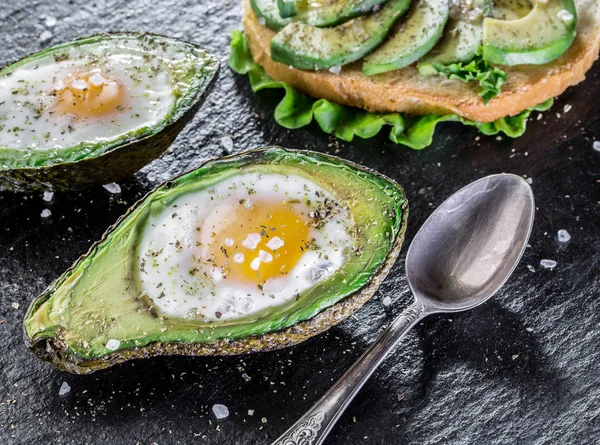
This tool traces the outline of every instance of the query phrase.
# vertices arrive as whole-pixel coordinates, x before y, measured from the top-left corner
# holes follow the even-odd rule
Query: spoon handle
[[[271,444],[274,445],[321,445],[336,422],[358,392],[394,347],[415,324],[427,314],[424,305],[415,302],[400,314],[382,334],[376,342],[365,351],[362,355],[348,370],[309,411],[304,414],[298,421],[281,436]]]

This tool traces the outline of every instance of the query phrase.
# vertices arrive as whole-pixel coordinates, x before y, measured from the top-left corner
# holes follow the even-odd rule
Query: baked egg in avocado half
[[[98,35],[55,46],[25,58],[0,70],[0,190],[20,191],[53,190],[77,190],[93,184],[115,182],[135,172],[160,155],[172,142],[203,101],[219,71],[219,59],[199,47],[179,40],[151,34],[116,33]]]
[[[372,296],[398,256],[404,236],[408,208],[403,189],[392,180],[356,164],[323,154],[270,147],[216,160],[161,185],[132,207],[90,250],[31,303],[24,320],[25,341],[37,356],[68,372],[86,374],[134,358],[168,355],[227,355],[266,351],[290,346],[322,332],[351,315]]]

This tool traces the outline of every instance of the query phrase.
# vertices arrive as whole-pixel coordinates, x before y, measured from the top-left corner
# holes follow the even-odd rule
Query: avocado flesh
[[[489,62],[502,65],[543,64],[551,62],[561,56],[570,46],[575,38],[577,21],[576,10],[572,0],[541,1],[537,0],[531,12],[521,19],[515,20],[500,20],[493,18],[485,18],[483,26],[483,58]]]
[[[378,7],[391,0],[322,0],[317,2],[308,1],[298,2],[297,20],[309,25],[320,27],[326,27],[335,26],[362,15],[369,13]]]
[[[402,189],[389,179],[337,158],[314,153],[289,151],[279,148],[267,148],[213,162],[162,185],[137,204],[95,245],[31,304],[24,321],[26,341],[36,354],[61,368],[74,372],[90,372],[127,359],[136,354],[147,356],[149,347],[155,355],[172,352],[173,345],[209,345],[219,340],[248,342],[252,351],[273,349],[293,338],[298,323],[308,319],[305,338],[324,329],[312,328],[310,318],[369,289],[369,296],[375,290],[372,285],[382,279],[398,254],[405,227],[406,201]],[[250,172],[298,175],[309,179],[331,192],[336,200],[347,205],[351,212],[356,243],[360,247],[338,271],[301,294],[297,300],[245,317],[223,322],[181,319],[162,316],[139,291],[136,254],[143,227],[150,214],[155,214],[181,195],[208,188],[219,182],[237,175]],[[107,349],[108,340],[118,341],[118,348]],[[212,354],[226,353],[228,349],[212,348]]]
[[[293,22],[289,24],[275,35],[271,42],[271,57],[275,61],[301,69],[319,70],[343,65],[358,60],[381,44],[399,18],[406,13],[410,5],[410,0],[390,0],[379,11],[364,15],[333,28],[320,28],[299,22]]]
[[[295,4],[295,0],[277,0],[277,4],[280,16],[285,19],[285,18],[289,18],[295,16],[297,12]]]
[[[285,26],[291,22],[291,18],[283,18],[280,13],[279,9],[278,0],[250,0],[250,4],[253,11],[261,22],[264,21],[264,25],[273,30],[278,31],[285,27]]]
[[[493,9],[491,17],[501,20],[518,20],[528,15],[533,8],[531,0],[493,0]]]
[[[438,44],[426,55],[419,61],[418,68],[422,75],[438,74],[435,64],[446,65],[459,62],[468,62],[472,60],[481,44],[483,29],[483,18],[491,13],[493,7],[492,0],[479,0],[472,2],[462,1],[471,8],[459,8],[455,11],[450,10],[450,16],[442,37]]]
[[[398,24],[388,40],[365,58],[363,66],[363,73],[369,76],[403,68],[417,61],[431,50],[443,35],[443,31],[449,15],[448,0],[417,0],[412,6],[407,16]]]
[[[88,54],[101,48],[115,47],[115,52],[126,51],[129,47],[142,48],[151,60],[151,51],[160,48],[161,54],[172,54],[174,58],[170,65],[171,82],[175,99],[172,107],[157,124],[138,128],[117,137],[84,142],[71,146],[44,149],[4,146],[0,143],[0,190],[6,190],[24,192],[44,190],[77,190],[93,184],[118,181],[138,170],[162,153],[170,144],[188,121],[195,113],[212,87],[219,69],[219,62],[216,57],[194,45],[179,40],[151,34],[117,33],[98,35],[59,45],[29,56],[0,70],[0,79],[13,75],[22,67],[27,67],[52,58],[57,61],[67,60],[74,54]]]

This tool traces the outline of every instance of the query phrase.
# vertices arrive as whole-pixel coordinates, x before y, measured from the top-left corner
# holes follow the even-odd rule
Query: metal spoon
[[[390,352],[416,323],[430,314],[468,310],[483,303],[495,294],[510,276],[523,254],[532,228],[535,211],[533,193],[527,182],[517,175],[501,174],[486,177],[472,183],[458,191],[440,205],[426,221],[413,239],[406,258],[406,275],[415,301],[383,332],[380,337],[352,366],[312,408],[271,445],[318,445],[322,443],[350,402]]]

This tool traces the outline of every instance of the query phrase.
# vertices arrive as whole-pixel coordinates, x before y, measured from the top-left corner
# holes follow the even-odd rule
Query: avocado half
[[[79,190],[94,184],[103,184],[118,181],[134,173],[162,154],[169,146],[202,104],[216,80],[220,63],[217,57],[197,46],[180,40],[150,33],[105,33],[58,45],[26,57],[0,70],[0,77],[9,76],[23,65],[50,55],[59,61],[69,49],[77,48],[83,51],[100,43],[109,42],[117,47],[131,41],[139,42],[150,48],[160,48],[194,60],[192,69],[179,69],[172,72],[172,83],[186,86],[178,89],[175,103],[171,111],[158,124],[129,133],[118,139],[93,144],[87,143],[58,150],[42,150],[38,151],[10,149],[0,145],[0,191],[28,192],[48,190],[62,191]]]
[[[24,320],[25,343],[39,357],[70,373],[87,374],[131,359],[164,355],[232,355],[273,350],[291,346],[320,333],[348,317],[370,299],[395,262],[403,242],[408,212],[408,206],[403,189],[394,181],[364,167],[332,156],[306,151],[294,151],[276,147],[268,147],[206,163],[198,169],[164,183],[138,202],[123,216],[68,270],[30,304]],[[353,225],[353,233],[360,246],[340,269],[287,303],[236,320],[209,322],[196,319],[172,318],[160,313],[138,288],[136,256],[144,225],[150,215],[162,209],[182,194],[200,191],[241,173],[299,174],[324,188],[350,209]]]

